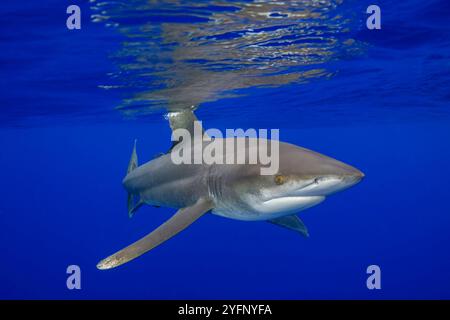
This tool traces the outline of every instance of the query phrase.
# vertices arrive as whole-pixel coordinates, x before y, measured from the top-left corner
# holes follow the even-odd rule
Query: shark
[[[139,166],[135,143],[123,185],[128,194],[128,213],[131,218],[137,210],[145,205],[178,209],[174,215],[153,231],[139,240],[102,260],[96,265],[99,270],[111,269],[122,265],[153,249],[171,238],[209,212],[227,218],[248,221],[266,221],[308,237],[309,231],[298,215],[299,212],[317,205],[325,200],[327,196],[346,189],[360,182],[365,175],[354,167],[320,153],[288,143],[279,141],[279,165],[276,173],[261,175],[262,163],[226,164],[215,163],[211,164],[175,164],[170,157],[176,144],[166,153]],[[168,118],[172,131],[181,128],[190,132],[194,132],[194,123],[198,120],[191,108],[182,111],[170,113]],[[242,148],[247,156],[254,150],[250,150],[254,144],[245,142],[234,144],[235,148]],[[228,139],[252,139],[247,137],[230,137],[220,139],[225,145]],[[195,153],[195,142],[189,152]],[[212,141],[200,141],[202,145]],[[226,157],[227,150],[221,156]]]

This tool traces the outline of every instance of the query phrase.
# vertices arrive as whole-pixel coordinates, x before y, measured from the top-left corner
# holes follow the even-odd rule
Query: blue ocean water
[[[450,116],[450,4],[446,1],[320,1],[264,2],[242,1],[67,1],[3,2],[1,15],[0,88],[0,166],[2,174],[0,210],[0,299],[412,299],[450,299],[449,205],[448,201]],[[170,131],[164,113],[192,105],[198,106],[197,115],[207,128],[280,128],[280,139],[329,155],[363,170],[367,177],[358,185],[328,198],[324,203],[300,213],[312,236],[306,238],[264,222],[243,222],[207,215],[180,234],[144,256],[115,270],[97,271],[96,262],[150,232],[174,213],[173,209],[144,207],[130,220],[127,215],[126,194],[121,184],[136,137],[140,161],[147,161],[170,147]],[[382,30],[366,29],[366,7],[372,3],[382,7]],[[66,29],[66,7],[71,4],[81,6],[82,30]],[[81,267],[82,290],[66,289],[66,267],[75,264]],[[381,269],[382,290],[367,290],[367,266],[378,265]]]

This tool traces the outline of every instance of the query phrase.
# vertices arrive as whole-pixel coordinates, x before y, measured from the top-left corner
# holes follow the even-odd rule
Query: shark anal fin
[[[207,199],[199,199],[196,204],[179,210],[172,217],[149,234],[136,242],[112,255],[101,261],[97,264],[97,268],[102,270],[114,268],[130,261],[149,251],[169,239],[183,230],[211,209],[212,209],[212,202]]]
[[[307,228],[300,218],[298,216],[294,215],[289,215],[291,216],[286,216],[270,220],[268,221],[272,223],[286,228],[297,232],[301,234],[306,237],[309,237],[309,234]]]

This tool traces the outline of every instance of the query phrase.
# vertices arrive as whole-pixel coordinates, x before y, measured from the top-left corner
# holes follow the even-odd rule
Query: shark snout
[[[338,192],[346,189],[355,185],[361,181],[365,176],[363,172],[356,168],[349,165],[345,164],[339,162],[337,169],[334,174],[330,175],[326,175],[319,178],[319,187],[322,183],[326,195]]]
[[[329,194],[341,191],[359,183],[365,176],[363,172],[356,168],[336,160],[331,163],[332,168],[331,173],[323,177],[325,184],[329,184],[330,186]]]
[[[354,182],[356,183],[362,180],[365,176],[365,175],[363,172],[356,168],[348,165],[346,165],[347,167],[345,171],[337,175],[343,176],[342,177],[342,178],[347,180],[350,182]]]
[[[325,196],[342,191],[359,183],[365,176],[363,172],[356,168],[339,161],[329,158],[324,161],[319,166],[316,174],[312,175],[311,182],[297,190],[295,193],[301,196]]]
[[[348,185],[348,187],[352,186],[358,183],[365,177],[364,173],[359,170],[355,168],[354,167],[354,171],[352,173],[345,175],[341,176],[342,181],[343,179],[344,184]]]
[[[324,175],[331,175],[341,177],[350,180],[356,180],[360,181],[364,177],[364,173],[358,169],[352,166],[337,160],[329,158],[327,161],[324,161],[323,166]]]

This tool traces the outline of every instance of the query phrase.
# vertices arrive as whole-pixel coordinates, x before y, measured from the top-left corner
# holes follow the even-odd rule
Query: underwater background
[[[367,1],[327,0],[271,1],[44,1],[2,1],[0,17],[0,179],[0,299],[450,299],[450,168],[450,1]],[[280,140],[315,150],[361,169],[367,177],[357,186],[328,198],[320,205],[299,213],[311,233],[308,238],[264,222],[241,222],[207,214],[188,229],[151,252],[119,268],[106,271],[96,270],[96,262],[153,230],[173,214],[175,209],[143,207],[129,220],[122,184],[135,137],[138,141],[138,153],[141,164],[170,149],[170,130],[164,114],[194,105],[205,128],[280,128]],[[82,7],[82,30],[68,30],[66,8],[73,3]],[[382,30],[368,30],[366,9],[372,3],[382,7]],[[66,267],[77,264],[81,269],[81,290],[66,289]],[[368,265],[380,265],[382,290],[367,290]]]

